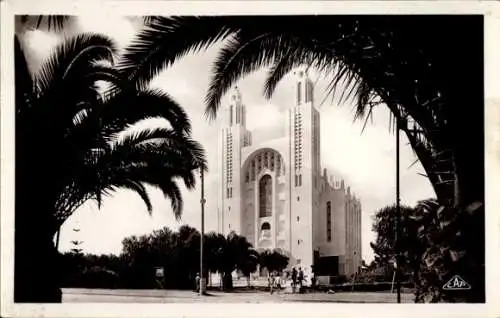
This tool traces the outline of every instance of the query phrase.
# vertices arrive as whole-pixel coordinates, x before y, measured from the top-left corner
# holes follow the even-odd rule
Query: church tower
[[[223,128],[220,141],[222,150],[221,171],[221,183],[223,186],[220,194],[221,204],[218,212],[219,232],[226,235],[232,231],[239,233],[241,232],[241,218],[240,211],[241,189],[240,185],[241,181],[241,174],[242,148],[251,145],[251,134],[246,128],[246,107],[243,103],[241,93],[236,86],[231,95],[230,102],[226,110],[226,127]]]
[[[289,257],[289,266],[300,267],[306,276],[310,277],[313,264],[317,271],[327,275],[351,275],[357,271],[361,263],[361,206],[359,200],[342,181],[329,180],[327,172],[321,173],[320,158],[320,115],[314,104],[314,84],[309,77],[307,68],[302,68],[295,72],[294,90],[290,97],[290,106],[284,113],[282,124],[286,127],[279,136],[253,133],[247,130],[246,107],[243,102],[241,94],[237,87],[230,92],[228,101],[223,107],[223,125],[219,139],[219,165],[218,232],[225,235],[233,231],[244,236],[259,252],[268,249],[278,249]]]
[[[320,170],[320,142],[319,137],[320,121],[319,114],[314,105],[314,85],[308,75],[308,68],[303,68],[296,72],[297,77],[295,93],[295,104],[289,111],[288,132],[289,136],[290,160],[289,172],[290,178],[290,212],[291,216],[290,229],[290,252],[296,256],[296,265],[309,269],[313,262],[313,250],[315,244],[313,234],[317,226],[316,217],[318,206],[318,193]]]

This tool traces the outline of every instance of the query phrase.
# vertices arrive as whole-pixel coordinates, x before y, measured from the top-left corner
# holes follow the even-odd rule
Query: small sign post
[[[159,278],[163,278],[164,276],[164,268],[160,267],[156,267],[156,277]]]

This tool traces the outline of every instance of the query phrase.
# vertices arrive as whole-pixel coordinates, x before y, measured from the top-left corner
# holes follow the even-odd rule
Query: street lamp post
[[[396,263],[395,273],[396,278],[397,298],[397,303],[401,303],[401,295],[400,270],[401,265],[400,262],[400,206],[400,138],[399,134],[400,118],[399,119],[400,113],[398,112],[396,119],[396,225],[395,241]]]
[[[201,186],[201,198],[200,202],[201,206],[201,225],[200,246],[200,291],[199,289],[200,295],[204,295],[204,285],[203,264],[203,256],[204,234],[204,206],[205,202],[204,193],[204,174],[203,167],[200,168]]]
[[[61,227],[60,225],[57,231],[56,241],[55,246],[56,251],[58,251],[59,246],[60,236]]]

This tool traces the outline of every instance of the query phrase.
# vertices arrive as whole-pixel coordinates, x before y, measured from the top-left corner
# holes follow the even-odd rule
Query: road
[[[323,302],[346,303],[396,303],[396,294],[373,292],[341,292],[334,294],[328,294],[323,292],[300,294],[277,293],[270,295],[269,293],[256,291],[236,291],[229,293],[217,291],[210,291],[208,296],[200,296],[191,291],[171,290],[117,290],[95,289],[63,289],[63,302],[68,303],[80,302],[137,303],[187,303],[198,302],[221,303],[269,303],[292,302]],[[401,294],[402,302],[407,303],[412,303],[414,298],[413,294]]]

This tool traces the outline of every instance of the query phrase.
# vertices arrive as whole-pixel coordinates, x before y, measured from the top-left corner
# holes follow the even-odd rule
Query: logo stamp
[[[470,290],[472,286],[468,283],[458,275],[454,275],[443,287],[443,290]]]

